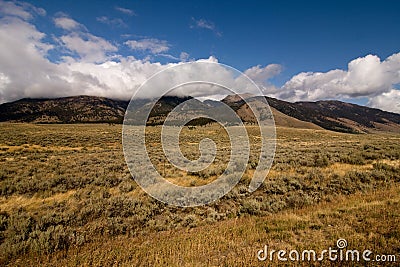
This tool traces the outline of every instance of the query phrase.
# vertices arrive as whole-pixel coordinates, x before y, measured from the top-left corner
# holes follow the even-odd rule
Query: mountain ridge
[[[90,123],[103,122],[122,123],[126,108],[129,102],[127,101],[110,99],[103,97],[80,95],[82,96],[76,96],[57,98],[24,98],[13,102],[5,103],[0,105],[0,121],[24,122],[45,123]]]
[[[208,100],[201,102],[211,107],[217,106],[222,102],[231,107],[244,122],[255,122],[253,114],[246,109],[246,103],[243,98],[247,101],[259,101],[264,97],[269,104],[276,122],[277,126],[301,128],[322,129],[351,133],[365,133],[377,131],[385,131],[400,132],[400,114],[390,112],[335,100],[322,100],[314,102],[289,102],[265,96],[252,96],[248,94],[241,95],[230,95],[220,101]],[[58,123],[122,123],[129,101],[111,99],[103,97],[81,95],[57,98],[24,98],[16,101],[0,104],[0,122]],[[154,125],[161,123],[168,113],[176,106],[192,98],[186,97],[167,96],[160,99],[149,115]],[[147,100],[138,100],[138,105],[145,105]]]

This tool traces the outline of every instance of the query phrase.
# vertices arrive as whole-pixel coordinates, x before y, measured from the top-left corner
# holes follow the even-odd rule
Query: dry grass
[[[66,200],[73,195],[77,191],[73,190],[63,193],[55,194],[51,196],[44,198],[32,197],[28,197],[20,195],[14,195],[10,197],[0,197],[0,210],[6,212],[10,212],[21,208],[30,210],[34,210],[39,208],[41,204],[47,204],[53,202],[61,202]]]
[[[246,173],[241,182],[222,199],[204,207],[181,209],[167,206],[152,199],[139,188],[131,178],[122,153],[121,138],[121,127],[101,124],[61,125],[4,124],[0,127],[0,264],[25,265],[108,266],[112,265],[175,266],[257,266],[256,251],[266,244],[278,249],[293,248],[326,248],[333,245],[339,236],[347,239],[352,248],[370,248],[378,253],[397,253],[400,259],[399,209],[400,177],[400,136],[395,134],[349,135],[322,130],[277,128],[277,149],[273,166],[263,185],[253,194],[247,193],[247,187],[256,165],[260,139],[258,129],[252,125],[247,128],[253,147]],[[226,164],[229,145],[227,137],[216,125],[183,131],[181,140],[182,152],[189,157],[198,157],[197,143],[204,137],[209,137],[217,143],[217,160],[207,169],[198,173],[188,173],[178,170],[168,163],[164,165],[162,150],[159,141],[159,127],[150,127],[148,148],[159,171],[174,183],[191,186],[207,183],[216,178]]]
[[[300,250],[309,249],[320,251],[329,247],[335,247],[335,241],[340,238],[345,238],[348,242],[349,249],[356,249],[360,250],[369,249],[378,254],[392,254],[399,255],[400,238],[400,186],[384,189],[363,194],[358,193],[349,197],[340,196],[331,202],[324,202],[313,206],[260,217],[254,216],[231,219],[210,225],[202,226],[196,228],[165,231],[132,238],[122,236],[104,241],[97,241],[80,248],[74,248],[66,253],[61,252],[48,257],[19,261],[20,266],[28,264],[40,264],[44,266],[60,265],[65,266],[204,266],[264,266],[269,262],[259,262],[256,256],[257,251],[267,245],[272,249]],[[327,260],[322,262],[322,266],[329,266],[333,264]],[[304,266],[309,266],[311,262],[303,262]],[[273,265],[279,264],[276,259]]]

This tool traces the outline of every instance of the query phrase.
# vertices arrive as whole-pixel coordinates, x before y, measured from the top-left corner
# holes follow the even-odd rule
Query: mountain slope
[[[283,114],[293,119],[294,118],[303,122],[307,122],[318,127],[339,132],[355,133],[370,132],[378,130],[400,132],[400,114],[393,113],[349,103],[338,101],[297,102],[293,103],[284,101],[269,97],[265,97],[270,106],[276,120],[278,126],[285,126],[287,119],[284,119],[283,123],[278,120],[278,114],[274,113],[274,109]],[[260,96],[250,97],[246,95],[245,97],[233,96],[226,97],[222,101],[233,108],[235,111],[240,112],[246,104],[242,97],[249,101],[255,101],[264,97]]]
[[[347,125],[336,120],[336,115],[327,116],[319,110],[313,110],[311,107],[303,106],[297,103],[292,103],[268,97],[266,97],[268,102],[270,106],[287,115],[293,117],[302,121],[309,122],[319,126],[325,129],[342,132],[350,132],[348,133],[357,132],[353,128]]]
[[[269,104],[277,126],[316,129],[325,129],[342,132],[354,133],[380,131],[400,132],[400,114],[391,113],[380,110],[338,101],[297,102],[293,103],[267,97],[265,97]],[[76,96],[53,99],[24,99],[0,105],[0,121],[46,123],[84,123],[105,122],[120,123],[124,120],[125,111],[129,102],[98,97],[86,96]],[[217,112],[222,102],[231,107],[243,121],[251,123],[255,122],[253,114],[243,99],[247,101],[260,101],[263,96],[252,96],[248,94],[228,96],[221,101],[209,100],[202,102],[196,100],[186,104],[187,100],[194,99],[190,97],[183,97],[167,96],[158,100],[150,114],[148,125],[162,124],[168,113],[184,101],[183,109],[192,109],[208,107]],[[149,100],[139,100],[133,104],[136,111],[141,115],[140,110],[153,102]],[[192,124],[204,124],[210,120],[194,120]]]
[[[128,103],[127,101],[119,101],[100,97],[86,96],[76,96],[53,99],[23,99],[13,102],[7,103],[0,105],[0,121],[26,122],[45,123],[78,123],[107,122],[121,123]]]
[[[400,125],[400,115],[393,113],[383,111],[378,109],[366,107],[354,104],[346,103],[334,100],[329,101],[303,102],[295,103],[299,106],[305,107],[314,111],[318,112],[323,116],[327,118],[332,118],[336,121],[359,131],[367,131],[374,128],[379,129],[380,125]]]
[[[267,100],[270,106],[275,108],[285,114],[300,120],[313,123],[323,128],[334,131],[355,133],[364,132],[370,132],[376,130],[383,130],[387,131],[400,132],[400,114],[393,113],[349,103],[334,100],[311,102],[299,102],[291,103],[267,97]]]
[[[271,110],[274,117],[275,123],[277,126],[294,128],[313,129],[323,129],[323,128],[311,122],[308,122],[297,119],[293,117],[291,117],[279,111],[272,107],[271,106]]]

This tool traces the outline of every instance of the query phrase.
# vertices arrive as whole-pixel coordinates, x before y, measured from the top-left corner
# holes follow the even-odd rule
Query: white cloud
[[[188,61],[190,55],[189,54],[185,52],[181,52],[179,58],[182,62],[184,62]]]
[[[200,59],[196,61],[202,62],[204,61],[208,62],[211,62],[218,63],[218,59],[216,57],[212,56],[208,57],[210,58],[204,59]]]
[[[156,55],[159,56],[174,60],[178,61],[180,60],[179,58],[174,56],[170,54],[165,54],[161,53]]]
[[[47,53],[53,46],[42,41],[46,34],[40,32],[31,24],[17,18],[6,18],[0,20],[0,59],[0,73],[2,73],[2,84],[0,90],[0,102],[3,102],[24,97],[42,97],[47,95],[51,95],[55,96],[68,93],[69,85],[61,80],[59,76],[62,72],[60,67],[50,62],[46,59]]]
[[[88,32],[87,28],[83,25],[64,14],[60,12],[54,20],[55,25],[65,30],[69,31],[69,33],[58,38],[56,38],[63,48],[66,48],[70,53],[78,55],[82,60],[90,62],[103,62],[115,55],[109,54],[118,51],[117,47],[112,44],[108,41],[100,37],[93,35]]]
[[[196,28],[205,29],[209,30],[213,32],[218,36],[221,37],[222,35],[222,33],[218,31],[215,25],[212,21],[209,21],[204,19],[200,19],[196,20],[197,19],[193,18],[192,19],[193,24],[189,26],[191,27],[189,28]]]
[[[54,47],[44,42],[45,34],[41,32],[32,24],[15,17],[7,17],[0,19],[0,77],[0,103],[11,101],[26,97],[58,97],[76,95],[92,95],[123,99],[129,99],[138,87],[151,76],[163,69],[180,63],[164,64],[135,59],[134,57],[120,57],[117,62],[107,55],[107,51],[116,52],[117,48],[105,40],[89,33],[76,30],[75,27],[69,28],[75,30],[58,38],[58,45],[78,54],[80,57],[64,56],[62,62],[52,62],[47,59],[47,52]],[[158,96],[159,91],[155,89],[145,96]],[[216,71],[220,75],[227,75],[216,70],[210,70],[207,75],[215,75]],[[208,61],[217,62],[215,57],[210,57]],[[188,73],[182,73],[176,75],[188,75]]]
[[[26,97],[56,97],[76,95],[94,95],[114,98],[129,99],[136,88],[152,75],[168,65],[157,63],[152,63],[136,59],[132,57],[122,58],[117,62],[109,59],[100,63],[94,62],[91,57],[95,59],[105,57],[103,53],[104,47],[109,48],[109,43],[92,35],[88,35],[90,40],[83,40],[80,36],[73,33],[62,38],[71,50],[79,51],[81,58],[65,57],[65,61],[58,63],[50,62],[46,57],[51,46],[42,41],[45,35],[37,30],[33,25],[18,19],[11,20],[7,18],[7,23],[2,19],[0,23],[0,76],[0,103],[11,101]]]
[[[322,99],[326,97],[335,97],[331,94],[336,94],[337,87],[343,85],[343,79],[345,75],[345,71],[339,70],[333,70],[326,73],[322,73],[304,72],[294,76],[287,82],[284,85],[281,89],[281,91],[277,97],[283,99],[292,101],[307,100],[315,100]],[[339,95],[334,96],[338,97]]]
[[[247,75],[247,76],[256,82],[263,82],[281,73],[282,69],[282,66],[278,64],[270,64],[262,68],[260,65],[259,65],[252,67],[248,69],[243,73]]]
[[[124,43],[126,45],[132,49],[133,50],[146,51],[150,52],[154,54],[160,53],[168,51],[170,46],[167,41],[163,40],[159,40],[154,38],[145,38],[147,39],[135,40],[129,40]]]
[[[380,109],[393,112],[400,114],[400,91],[395,89],[393,89],[388,92],[383,93],[380,95],[373,97],[369,100],[368,105],[369,106]]]
[[[7,76],[3,73],[0,72],[0,90],[3,91],[8,85],[9,83],[10,85],[10,80],[8,76]]]
[[[93,35],[81,24],[63,14],[59,14],[53,21],[57,25],[68,32],[57,38],[58,44],[50,44],[44,41],[46,34],[38,30],[30,21],[35,15],[42,15],[46,12],[29,4],[17,2],[4,2],[0,1],[0,79],[0,103],[16,100],[25,97],[56,97],[87,94],[112,98],[129,99],[135,91],[146,79],[163,69],[178,64],[189,59],[189,55],[183,51],[177,59],[182,62],[164,64],[118,55],[118,47],[106,39]],[[390,111],[400,113],[400,91],[393,88],[400,83],[400,52],[382,60],[373,54],[350,61],[347,70],[333,70],[326,72],[308,72],[295,75],[279,89],[271,85],[269,80],[281,72],[282,68],[279,64],[271,64],[264,67],[259,65],[250,68],[244,72],[259,85],[266,93],[284,100],[296,101],[300,100],[341,99],[363,97],[369,98],[368,105]],[[234,86],[242,92],[249,92],[242,77],[236,77],[229,71],[216,64],[198,73],[186,72],[175,73],[169,82],[180,81],[186,74],[197,79],[217,76],[229,86]],[[168,51],[170,46],[167,41],[147,38],[139,40],[131,40],[124,43],[132,49],[157,54]],[[205,85],[200,87],[194,87],[187,92],[198,97],[212,94],[222,96],[220,88]],[[50,62],[47,57],[50,50],[64,48],[61,62]],[[159,91],[155,89],[145,93],[147,97],[158,96]],[[212,57],[196,61],[218,62],[217,58]]]
[[[207,21],[203,19],[200,19],[195,21],[197,27],[206,29],[213,30],[215,29],[215,26],[213,22]]]
[[[0,14],[8,16],[12,16],[17,17],[21,19],[26,20],[32,19],[34,15],[46,16],[46,11],[42,8],[38,8],[30,4],[25,2],[15,1],[10,2],[8,1],[0,1]]]
[[[130,16],[134,16],[136,15],[134,11],[130,9],[121,7],[116,6],[118,7],[115,7],[116,10],[120,12]]]
[[[160,53],[155,56],[160,56],[170,59],[182,62],[186,62],[189,61],[189,54],[185,52],[181,52],[179,56],[180,57],[173,56],[175,55]]]
[[[85,29],[83,25],[72,19],[64,15],[54,18],[54,22],[56,26],[65,30],[70,30],[68,31],[77,30]]]
[[[159,63],[154,63],[138,60],[132,57],[122,58],[120,62],[110,61],[99,64],[85,62],[73,61],[66,63],[62,63],[61,65],[66,71],[62,77],[76,88],[75,95],[83,94],[122,99],[129,99],[137,88],[148,78],[155,73],[159,71],[166,66]]]
[[[60,37],[60,42],[69,49],[80,54],[80,58],[64,57],[64,62],[54,63],[49,61],[46,57],[46,51],[52,47],[43,42],[44,35],[32,25],[19,19],[5,25],[0,20],[0,37],[2,41],[0,45],[0,102],[5,102],[27,97],[56,97],[76,95],[92,95],[123,99],[129,99],[140,85],[154,74],[165,68],[182,63],[174,63],[164,64],[135,59],[134,57],[120,57],[117,62],[109,58],[102,62],[97,62],[91,59],[108,58],[102,52],[107,49],[116,50],[108,42],[88,33],[72,33]],[[200,78],[217,76],[229,83],[235,83],[232,73],[225,70],[216,64],[210,68],[196,74]],[[204,87],[188,88],[185,92],[196,96],[200,96],[219,92],[221,88],[202,86]],[[174,73],[170,82],[178,81],[182,78],[192,74],[188,72]],[[147,92],[142,97],[152,97],[159,96],[159,90],[155,89]],[[215,56],[198,61],[218,62]],[[84,41],[82,34],[89,39]],[[10,31],[17,34],[10,35]],[[18,61],[18,57],[25,60]]]
[[[63,14],[59,14],[53,23],[69,32],[57,38],[58,44],[70,53],[63,56],[63,61],[58,63],[50,62],[47,58],[47,52],[54,47],[43,41],[45,34],[39,31],[30,23],[15,19],[6,23],[0,23],[0,37],[2,41],[0,45],[0,101],[3,102],[18,99],[24,97],[54,97],[87,94],[114,98],[129,99],[133,93],[147,78],[163,69],[180,63],[169,64],[153,63],[146,60],[139,60],[132,57],[119,57],[117,62],[112,59],[117,56],[118,48],[105,39],[93,35],[81,24]],[[170,46],[167,41],[147,38],[149,39],[133,40],[124,43],[133,49],[159,54],[168,50]],[[218,76],[220,80],[231,86],[241,85],[231,72],[216,64],[196,74],[197,79]],[[204,85],[200,87],[186,88],[194,96],[202,96],[212,94],[221,95],[221,88],[213,86]],[[275,68],[271,66],[263,68],[257,66],[246,73],[255,73],[252,78],[261,77],[265,80],[270,77]],[[188,75],[194,75],[189,72],[174,73],[175,77],[171,77],[171,82],[180,80]],[[150,92],[146,92],[146,97],[159,96],[159,91],[155,89]],[[182,52],[177,60],[185,61],[189,59],[189,54]],[[201,59],[197,61],[218,62],[217,58],[211,56],[207,59]],[[17,58],[24,58],[24,61],[16,61]],[[17,33],[10,36],[10,32]]]
[[[92,62],[103,62],[114,56],[109,54],[110,52],[114,52],[118,51],[117,47],[113,45],[109,42],[101,37],[95,36],[89,33],[73,33],[59,37],[61,42],[67,49],[73,52],[77,53],[83,61]]]
[[[110,18],[106,16],[100,16],[102,17],[97,17],[96,20],[100,22],[111,26],[120,27],[125,27],[127,26],[122,19],[118,18]]]
[[[280,74],[282,70],[282,66],[278,64],[270,64],[264,67],[260,65],[255,66],[250,68],[245,71],[244,70],[244,74],[248,76],[252,81],[254,81],[264,94],[272,94],[277,92],[277,88],[269,82],[270,79]]]
[[[320,72],[309,72],[296,75],[286,82],[279,92],[275,96],[286,100],[295,101],[299,101],[304,100],[311,101],[323,99],[342,99],[364,97],[371,99],[380,99],[381,103],[386,99],[385,94],[391,91],[394,85],[400,83],[400,53],[396,53],[382,61],[375,55],[369,55],[352,60],[348,65],[348,70],[332,70],[324,73]],[[371,100],[371,104],[375,102]]]

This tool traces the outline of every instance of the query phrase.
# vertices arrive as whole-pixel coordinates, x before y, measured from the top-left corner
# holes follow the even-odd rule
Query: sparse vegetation
[[[386,133],[362,135],[346,134],[320,130],[277,128],[277,149],[274,163],[266,180],[258,190],[250,194],[247,187],[257,163],[258,143],[252,141],[252,151],[246,173],[238,185],[223,198],[207,206],[194,208],[179,208],[168,206],[151,198],[141,190],[133,180],[125,163],[121,145],[121,127],[117,125],[97,124],[51,125],[13,124],[3,123],[0,134],[0,265],[18,265],[47,264],[108,266],[113,265],[153,265],[192,266],[222,265],[228,266],[257,265],[255,253],[265,244],[273,244],[278,248],[326,248],[339,237],[345,237],[354,248],[372,245],[375,251],[383,253],[396,253],[400,252],[399,225],[400,161],[400,135]],[[199,157],[198,142],[206,136],[214,140],[217,146],[216,160],[202,172],[187,173],[176,168],[165,159],[159,141],[160,127],[149,127],[147,144],[153,165],[173,183],[189,186],[210,183],[222,173],[229,159],[225,156],[229,151],[229,138],[218,126],[210,125],[184,129],[180,141],[183,154],[192,160]],[[250,140],[257,140],[257,127],[247,126]]]

